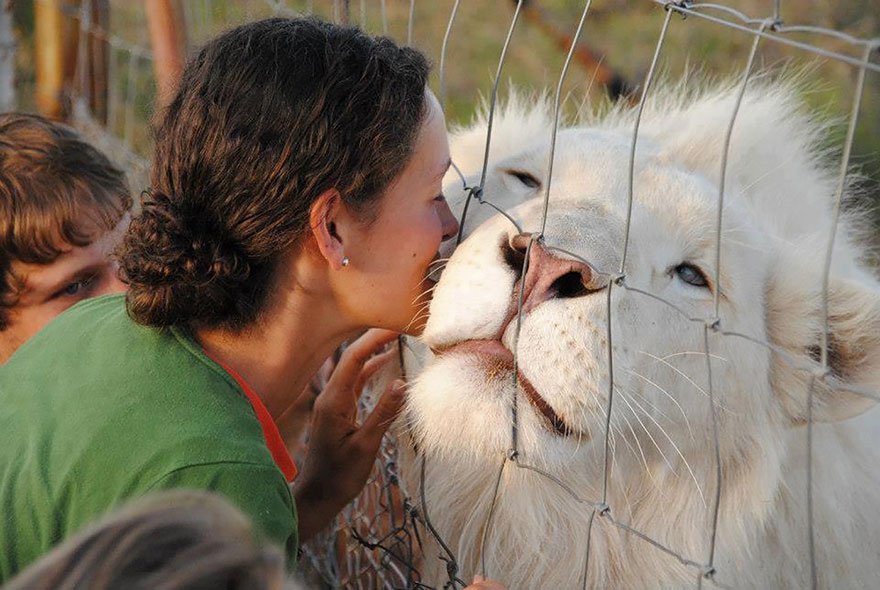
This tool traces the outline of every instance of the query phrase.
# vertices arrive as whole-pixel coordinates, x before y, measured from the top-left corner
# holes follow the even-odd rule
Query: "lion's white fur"
[[[817,349],[822,328],[822,267],[831,228],[836,174],[818,148],[823,128],[802,111],[790,84],[762,82],[746,92],[733,132],[726,185],[721,264],[721,328],[770,343],[774,349],[712,331],[709,335],[723,477],[715,559],[719,583],[746,588],[805,587],[809,580],[806,492],[806,402],[810,373],[791,366],[815,365],[808,352]],[[426,510],[467,577],[485,569],[514,588],[581,588],[590,508],[545,475],[506,462],[489,530],[484,529],[498,472],[511,445],[512,377],[489,374],[474,356],[452,353],[433,359],[423,352],[424,368],[413,383],[403,426],[418,452],[405,448],[403,469],[412,491],[418,489],[419,462],[426,457]],[[708,558],[715,475],[703,327],[658,300],[616,286],[611,292],[615,392],[608,501],[612,516],[687,558],[704,564]],[[735,89],[728,87],[696,94],[679,89],[658,90],[644,112],[639,135],[626,284],[659,295],[692,317],[713,317],[712,293],[682,282],[673,270],[681,261],[694,262],[714,278],[715,226],[724,135],[734,107]],[[524,316],[518,344],[519,368],[556,412],[584,436],[563,438],[551,432],[523,395],[519,396],[519,462],[543,469],[587,501],[601,500],[604,415],[608,389],[606,290],[582,298],[549,300]],[[821,587],[868,587],[880,580],[880,489],[875,438],[878,417],[869,400],[816,384],[814,406],[814,503],[817,568]],[[621,259],[634,110],[620,108],[600,118],[559,130],[545,242],[577,253],[600,270],[616,271]],[[500,240],[516,231],[489,207],[471,204],[466,239],[451,258],[436,289],[423,341],[433,347],[492,336],[503,324],[517,274],[502,261]],[[547,100],[510,100],[496,115],[484,197],[508,211],[528,231],[539,231],[552,121]],[[835,378],[869,388],[880,386],[880,284],[859,264],[864,253],[854,238],[853,219],[842,219],[834,252],[829,297]],[[597,515],[592,530],[588,585],[597,588],[664,588],[693,586],[699,572]],[[473,186],[479,181],[487,122],[483,118],[452,135],[452,157]],[[426,562],[428,581],[442,582],[446,573],[437,546]],[[446,196],[460,212],[465,197],[457,175],[450,173]],[[542,189],[531,190],[505,171],[525,170],[541,181]],[[514,321],[504,330],[503,343],[512,348],[516,344]]]

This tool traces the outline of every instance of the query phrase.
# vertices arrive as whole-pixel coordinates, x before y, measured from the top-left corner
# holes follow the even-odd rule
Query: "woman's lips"
[[[487,366],[491,375],[496,376],[505,374],[510,375],[514,368],[514,355],[498,340],[469,340],[433,350],[435,354],[439,356],[457,352],[478,356]],[[517,381],[532,404],[547,421],[551,430],[561,436],[569,436],[574,432],[555,412],[517,367]]]

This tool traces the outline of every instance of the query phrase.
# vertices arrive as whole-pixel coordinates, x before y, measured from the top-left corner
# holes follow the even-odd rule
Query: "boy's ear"
[[[337,189],[329,189],[320,195],[313,203],[310,209],[309,226],[319,252],[335,271],[342,268],[342,260],[344,256],[343,242],[337,230],[337,220],[340,215],[343,204]]]

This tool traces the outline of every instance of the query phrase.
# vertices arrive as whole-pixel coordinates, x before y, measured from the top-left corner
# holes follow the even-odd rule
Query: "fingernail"
[[[392,385],[392,389],[396,392],[403,393],[406,389],[406,383],[401,379],[395,379]]]
[[[484,580],[484,578],[480,575],[475,575],[472,583],[476,583],[483,582]]]

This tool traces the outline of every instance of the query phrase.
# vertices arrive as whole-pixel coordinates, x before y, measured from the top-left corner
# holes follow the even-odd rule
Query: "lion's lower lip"
[[[499,340],[467,340],[454,345],[432,351],[438,355],[446,355],[454,352],[459,353],[476,355],[488,364],[493,374],[505,373],[510,374],[514,369],[514,355]],[[517,381],[526,394],[530,402],[549,423],[550,430],[561,436],[570,436],[574,430],[564,422],[524,375],[517,369]]]

